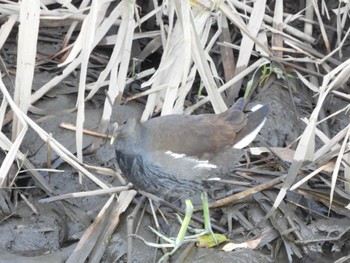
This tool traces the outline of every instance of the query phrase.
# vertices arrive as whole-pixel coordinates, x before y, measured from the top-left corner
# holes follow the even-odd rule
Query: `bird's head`
[[[118,122],[113,123],[112,126],[112,134],[110,143],[113,144],[117,141],[121,140],[125,140],[132,139],[132,137],[136,135],[138,130],[138,127],[140,123],[139,121],[133,118],[132,119],[128,119],[123,121],[122,124],[118,124]]]

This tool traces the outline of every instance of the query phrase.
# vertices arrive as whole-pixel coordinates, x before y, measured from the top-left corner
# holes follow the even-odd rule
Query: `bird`
[[[168,200],[176,200],[190,197],[207,190],[206,180],[213,176],[219,176],[222,171],[219,167],[211,162],[213,158],[229,147],[241,149],[247,146],[256,136],[266,121],[269,111],[269,105],[259,105],[248,112],[243,112],[246,102],[244,98],[240,98],[231,108],[219,114],[183,115],[169,115],[152,118],[144,122],[134,118],[126,119],[122,124],[114,123],[111,143],[114,144],[117,163],[127,180],[140,190]]]

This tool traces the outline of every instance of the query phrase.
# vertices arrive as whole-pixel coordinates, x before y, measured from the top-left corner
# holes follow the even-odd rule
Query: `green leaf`
[[[226,236],[222,234],[217,234],[215,233],[214,236],[211,234],[207,234],[199,237],[198,236],[196,245],[199,247],[205,248],[209,248],[214,247],[224,242],[227,242],[228,240]],[[214,237],[215,236],[216,239],[217,240],[215,241]],[[218,242],[216,244],[216,241]]]

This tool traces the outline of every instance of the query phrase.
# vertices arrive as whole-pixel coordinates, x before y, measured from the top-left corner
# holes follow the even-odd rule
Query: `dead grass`
[[[141,120],[146,120],[156,113],[167,114],[189,114],[209,101],[216,114],[225,111],[228,103],[236,99],[244,78],[251,78],[263,65],[277,63],[283,72],[285,66],[293,67],[292,71],[311,92],[315,103],[309,117],[304,120],[307,125],[300,137],[284,183],[274,204],[276,210],[289,190],[295,190],[308,180],[332,165],[329,198],[329,207],[331,211],[340,171],[344,172],[344,192],[349,194],[350,184],[349,125],[331,138],[325,134],[322,124],[328,118],[324,114],[325,101],[333,96],[349,102],[349,95],[341,87],[346,86],[350,73],[350,59],[342,55],[350,31],[348,17],[349,3],[339,1],[339,6],[331,10],[324,1],[306,1],[306,8],[294,14],[285,13],[280,1],[275,1],[274,10],[269,10],[266,0],[257,1],[252,5],[246,1],[231,0],[225,1],[200,0],[196,1],[167,1],[168,5],[156,6],[147,13],[132,0],[123,0],[117,6],[110,1],[92,1],[91,5],[83,0],[78,8],[68,1],[52,9],[50,1],[22,1],[18,3],[3,0],[0,6],[0,18],[3,23],[0,32],[0,49],[8,41],[11,31],[18,29],[16,77],[13,97],[8,91],[12,87],[6,87],[0,79],[2,98],[0,110],[0,124],[3,124],[9,110],[13,112],[12,140],[0,132],[0,147],[8,153],[0,168],[0,187],[4,187],[11,164],[17,160],[26,159],[19,149],[28,127],[34,129],[45,143],[83,176],[87,177],[103,188],[109,187],[83,166],[82,145],[86,101],[92,99],[101,87],[108,86],[100,128],[102,134],[107,131],[112,112],[110,101],[120,101],[126,84],[139,80],[143,81],[142,88],[149,88],[138,96],[147,96],[147,102]],[[77,104],[78,116],[76,122],[76,157],[27,116],[28,109],[78,68],[80,73]],[[61,58],[59,66],[63,71],[32,94],[31,87],[37,60],[37,44],[41,28],[46,26],[67,28],[66,35],[62,42],[62,50],[52,56]],[[135,74],[131,58],[133,39],[151,39],[140,54],[139,59],[145,59],[154,52],[153,47],[162,55],[156,70],[145,70]],[[104,44],[113,45],[113,51],[95,83],[88,83],[89,63],[96,47]],[[196,78],[197,73],[208,95],[202,95],[197,103],[187,106],[185,102]],[[231,54],[235,49],[235,56],[221,56],[224,71],[231,73],[230,79],[223,80],[214,55],[214,46],[219,43],[223,51]],[[220,35],[230,28],[235,28],[242,36],[240,44],[230,42],[230,37],[220,41]],[[317,166],[300,182],[295,181],[306,161],[311,162]],[[317,52],[313,30],[319,30],[322,38],[320,45],[325,49],[325,53]],[[155,16],[157,27],[150,32],[139,30]],[[326,31],[331,29],[338,45],[332,45],[327,35]],[[332,29],[327,18],[332,13],[336,14],[337,19]],[[342,111],[348,111],[349,105],[329,116],[335,119]],[[119,32],[111,36],[108,32],[116,24]],[[318,150],[315,146],[316,136],[324,143]],[[9,74],[3,63],[2,74]],[[75,262],[79,261],[80,255],[74,255]],[[293,25],[305,25],[303,30]],[[72,41],[73,32],[79,34]]]

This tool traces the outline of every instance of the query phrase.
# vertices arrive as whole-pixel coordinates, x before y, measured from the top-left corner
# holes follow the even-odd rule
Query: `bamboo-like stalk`
[[[26,158],[19,150],[28,128],[33,129],[43,141],[65,161],[104,190],[97,190],[92,194],[109,193],[113,190],[91,172],[115,176],[111,169],[99,170],[83,163],[82,148],[86,101],[93,99],[102,87],[108,86],[99,127],[101,134],[107,130],[112,114],[112,103],[121,101],[126,86],[136,80],[142,83],[141,88],[151,87],[125,98],[126,102],[147,95],[147,102],[141,120],[145,120],[156,114],[190,114],[209,101],[215,112],[223,112],[226,108],[223,92],[235,84],[240,92],[244,78],[252,79],[268,64],[277,69],[284,64],[292,68],[283,77],[288,79],[290,74],[296,76],[298,84],[306,87],[314,99],[309,115],[304,119],[306,126],[301,134],[295,151],[289,151],[287,160],[292,162],[283,177],[259,184],[254,191],[243,191],[231,197],[225,201],[238,200],[272,187],[282,182],[283,186],[274,203],[273,209],[279,208],[288,190],[303,192],[301,185],[325,172],[332,175],[331,181],[324,180],[330,188],[329,193],[329,208],[337,201],[335,193],[340,193],[346,200],[350,187],[350,183],[338,184],[340,174],[349,180],[350,176],[349,159],[349,144],[350,130],[347,122],[331,137],[323,125],[331,118],[335,118],[349,110],[349,105],[337,108],[328,116],[321,113],[330,97],[347,102],[350,98],[345,89],[340,89],[348,80],[350,73],[350,60],[342,52],[349,37],[350,29],[346,28],[348,17],[349,5],[339,1],[339,7],[329,11],[324,1],[306,1],[307,5],[293,14],[286,13],[282,1],[275,1],[275,15],[270,17],[270,7],[266,1],[248,1],[228,0],[224,1],[204,0],[188,1],[172,0],[161,2],[153,0],[155,6],[149,9],[147,14],[140,12],[134,0],[123,0],[113,7],[111,1],[82,1],[80,7],[69,1],[34,0],[36,1],[16,1],[2,0],[0,6],[0,48],[6,52],[7,41],[18,25],[18,39],[15,90],[12,98],[12,86],[5,87],[5,81],[0,80],[0,90],[3,95],[0,108],[0,127],[11,121],[13,113],[13,142],[4,132],[0,131],[0,148],[7,152],[0,169],[0,187],[4,187],[11,165],[17,160],[22,160]],[[59,143],[54,136],[49,135],[32,117],[27,115],[28,109],[50,91],[54,93],[54,88],[79,69],[76,129],[77,157]],[[47,57],[36,50],[39,36],[47,27],[53,31],[57,28],[63,31],[62,49]],[[46,59],[56,60],[60,58],[59,73],[32,94],[31,89],[37,55],[40,60],[37,69],[43,70]],[[141,52],[135,56],[138,67],[152,56],[159,56],[159,64],[153,63],[150,69],[142,68],[138,75],[130,59],[134,41],[143,39]],[[114,195],[99,216],[105,217],[110,209],[118,216],[129,204],[135,193],[129,191],[126,203],[119,202],[120,209],[116,209]],[[93,59],[106,63],[97,77],[88,84],[88,76]],[[92,234],[97,245],[99,232],[95,230],[104,223],[98,218],[85,234],[80,245],[85,243]],[[187,99],[197,82],[207,91],[199,96],[197,101],[189,103]],[[98,259],[105,246],[95,246],[90,243],[84,256]],[[217,45],[226,46],[237,59],[230,58],[224,66],[222,54],[217,52]],[[301,181],[295,182],[305,162],[313,162],[315,166]],[[327,55],[315,47],[314,30],[320,30]],[[97,48],[112,45],[111,56],[98,57]],[[6,59],[0,58],[0,69],[9,78],[16,67],[6,69]],[[329,16],[332,11],[336,16],[335,26],[329,24],[321,15]],[[226,69],[236,70],[227,75],[230,79],[222,80],[221,65]],[[219,43],[223,25],[229,43]],[[336,37],[337,45],[332,47],[326,29]],[[82,252],[75,250],[70,260],[79,260]],[[50,199],[51,200],[77,196],[70,194]],[[271,44],[271,35],[278,36],[276,44]],[[305,23],[304,32],[294,25]],[[119,29],[112,36],[109,31],[115,26]],[[109,234],[117,222],[110,222]],[[317,150],[316,139],[322,144]],[[298,96],[292,91],[291,100]],[[45,109],[35,113],[45,114]],[[152,28],[145,23],[154,23]],[[232,37],[234,28],[236,39]],[[56,8],[50,6],[54,1]],[[83,197],[87,193],[78,193]]]
[[[26,114],[30,105],[29,97],[31,96],[31,92],[34,75],[35,60],[36,54],[39,25],[40,5],[40,0],[36,0],[32,1],[20,1],[20,19],[17,54],[17,65],[16,80],[14,96],[14,101],[25,114]],[[17,138],[22,129],[22,126],[15,114],[13,121],[12,134],[12,140]]]

